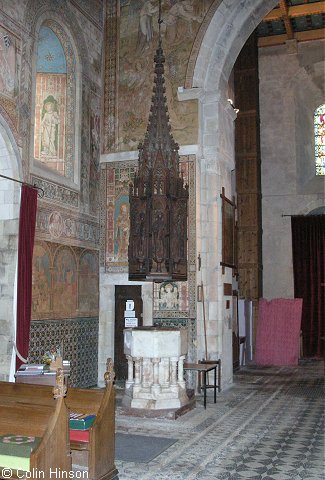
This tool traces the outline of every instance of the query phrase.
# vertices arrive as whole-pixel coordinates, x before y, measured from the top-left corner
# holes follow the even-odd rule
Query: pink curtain
[[[30,325],[31,317],[32,289],[32,262],[34,242],[37,204],[37,189],[24,185],[22,185],[21,198],[19,226],[18,255],[18,270],[17,293],[17,318],[16,345],[19,353],[26,359],[28,355]],[[18,369],[23,362],[16,356],[16,369]]]
[[[256,339],[255,362],[258,365],[297,365],[299,356],[300,338],[302,307],[302,299],[275,299],[268,301],[265,299],[259,299],[259,309],[256,333]]]

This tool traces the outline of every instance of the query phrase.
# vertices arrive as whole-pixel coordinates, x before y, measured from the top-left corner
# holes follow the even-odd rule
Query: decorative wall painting
[[[42,26],[39,33],[38,42],[36,74],[35,113],[34,148],[34,157],[62,175],[65,175],[65,145],[66,111],[67,69],[65,55],[60,41],[53,31],[48,26]]]
[[[0,26],[0,94],[8,97],[13,98],[15,94],[16,82],[16,38],[7,30]]]

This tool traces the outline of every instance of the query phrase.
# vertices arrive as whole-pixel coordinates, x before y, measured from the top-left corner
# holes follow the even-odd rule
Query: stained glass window
[[[314,116],[314,126],[315,148],[315,157],[316,171],[316,175],[325,175],[325,104],[318,107],[315,111]]]

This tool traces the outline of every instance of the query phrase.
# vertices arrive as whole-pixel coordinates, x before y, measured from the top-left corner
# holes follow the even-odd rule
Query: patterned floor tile
[[[198,396],[196,409],[175,420],[156,420],[121,416],[117,408],[117,431],[153,436],[164,436],[170,438],[179,438],[175,444],[148,464],[139,464],[123,462],[116,462],[120,480],[265,480],[325,480],[324,471],[324,399],[323,362],[307,362],[299,367],[284,367],[272,368],[246,367],[235,373],[233,386],[218,395],[216,405],[209,396],[207,409],[203,409],[203,398]]]

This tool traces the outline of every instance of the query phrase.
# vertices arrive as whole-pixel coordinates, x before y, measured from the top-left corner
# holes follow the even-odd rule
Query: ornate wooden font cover
[[[160,38],[154,59],[155,63],[155,75],[153,93],[148,125],[144,141],[139,146],[139,166],[129,193],[130,209],[130,232],[128,256],[129,260],[129,280],[153,281],[158,282],[169,280],[187,280],[187,227],[188,205],[188,188],[179,174],[179,162],[178,145],[174,140],[170,130],[169,118],[164,85],[164,64],[165,60]]]

